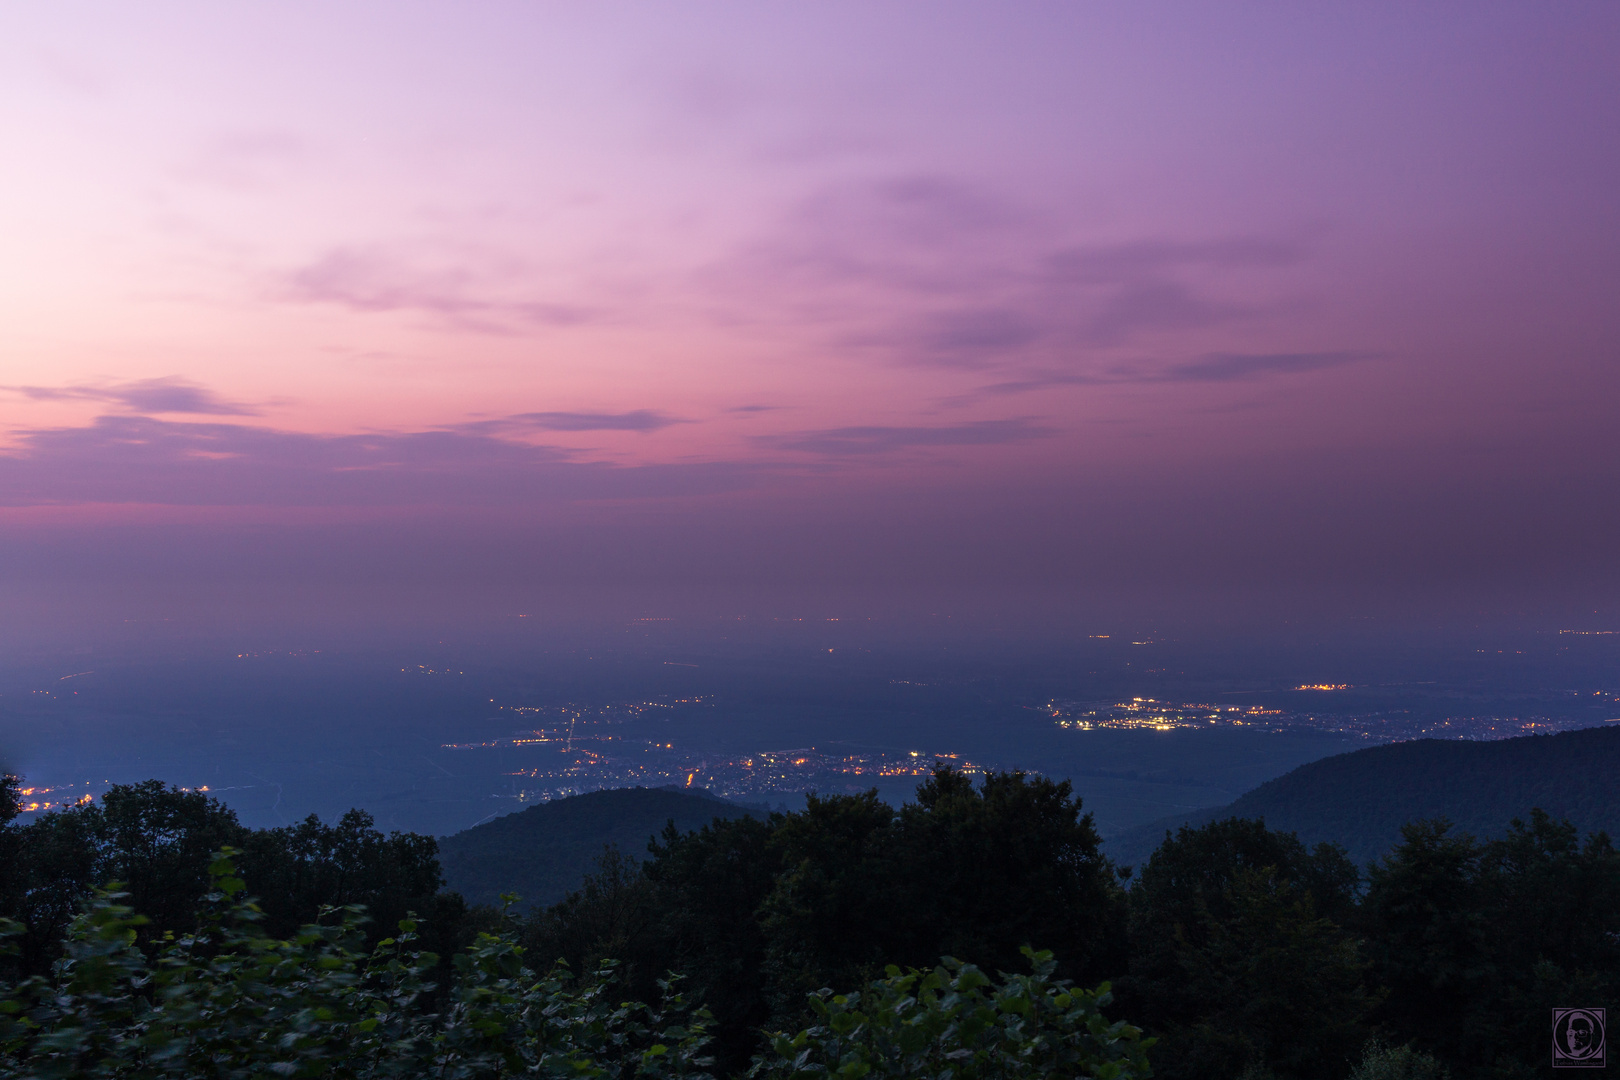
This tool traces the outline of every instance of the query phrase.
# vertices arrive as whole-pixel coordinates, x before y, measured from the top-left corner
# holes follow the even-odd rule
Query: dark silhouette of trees
[[[0,826],[8,825],[21,811],[21,777],[10,773],[0,773]]]
[[[295,827],[257,831],[241,825],[234,812],[204,793],[183,790],[155,781],[111,787],[100,802],[79,805],[0,830],[8,849],[0,890],[0,914],[26,925],[16,961],[24,972],[44,972],[55,958],[66,927],[96,888],[117,881],[133,907],[148,919],[142,939],[192,930],[198,898],[206,892],[214,853],[227,847],[237,850],[241,871],[261,900],[267,933],[289,935],[304,923],[313,921],[322,906],[366,905],[377,937],[411,910],[425,917],[424,937],[435,947],[453,946],[467,907],[455,894],[443,894],[434,839],[413,834],[383,835],[364,811],[351,811],[331,827],[312,816]]]
[[[1099,836],[1067,784],[1018,773],[988,775],[981,783],[943,766],[918,788],[917,801],[896,812],[874,794],[811,797],[802,813],[719,820],[691,834],[669,828],[651,848],[642,887],[613,855],[579,892],[531,921],[528,942],[536,951],[565,957],[577,970],[616,949],[636,990],[667,970],[677,970],[716,1016],[717,1051],[722,1064],[744,1064],[761,1026],[802,1027],[808,995],[826,986],[859,985],[880,976],[888,963],[925,967],[947,954],[989,970],[1018,971],[1026,966],[1021,947],[1054,948],[1062,976],[1096,981],[1124,963],[1124,895],[1099,847]]]
[[[1528,822],[1513,820],[1507,837],[1481,844],[1469,836],[1454,834],[1445,820],[1415,822],[1404,828],[1404,842],[1372,869],[1359,920],[1371,963],[1371,981],[1388,992],[1376,1018],[1398,1039],[1435,1055],[1459,1077],[1490,1077],[1513,1073],[1545,1058],[1549,1009],[1577,1001],[1602,1003],[1620,1000],[1620,856],[1605,833],[1591,834],[1582,844],[1574,827],[1535,809]]]
[[[1124,1009],[1136,1009],[1147,1029],[1161,1038],[1156,1067],[1171,1080],[1216,1080],[1259,1067],[1285,1078],[1344,1077],[1372,1031],[1365,1021],[1373,1000],[1364,984],[1365,961],[1345,923],[1354,910],[1358,875],[1340,848],[1324,844],[1309,852],[1292,834],[1268,831],[1261,822],[1231,819],[1169,836],[1143,868],[1130,894],[1130,970],[1120,989]]]
[[[347,928],[322,931],[354,965],[404,920],[416,945],[422,1030],[434,1029],[467,973],[449,969],[449,956],[470,948],[493,964],[543,971],[564,960],[547,993],[583,1003],[611,967],[618,995],[659,1002],[668,972],[682,973],[681,990],[713,1013],[706,1046],[723,1074],[740,1074],[764,1048],[786,1046],[765,1032],[799,1030],[811,1055],[855,1053],[876,1062],[906,1057],[877,1028],[899,1037],[917,1008],[906,988],[932,986],[937,1041],[915,1047],[918,1062],[969,1050],[997,1069],[995,1048],[958,1046],[948,985],[1026,970],[1039,949],[1037,979],[1054,1010],[1070,1008],[1057,982],[1116,980],[1114,1001],[1101,989],[1084,1006],[1143,1024],[1155,1070],[1164,1080],[1337,1080],[1405,1076],[1441,1080],[1509,1080],[1544,1068],[1549,1007],[1620,1001],[1620,856],[1604,833],[1586,835],[1538,810],[1486,843],[1435,820],[1409,823],[1402,843],[1362,877],[1338,846],[1311,848],[1257,820],[1230,819],[1168,835],[1126,890],[1068,784],[1012,772],[973,779],[941,766],[900,809],[868,794],[811,797],[802,812],[718,818],[693,831],[669,823],[642,861],[610,845],[577,891],[520,921],[445,892],[433,838],[380,831],[363,811],[276,829],[250,830],[214,798],[153,782],[112,788],[101,801],[19,822],[16,778],[0,778],[0,917],[16,951],[0,957],[5,976],[49,974],[75,918],[80,951],[88,948],[87,902],[122,935],[111,946],[131,973],[190,935],[210,949],[197,902],[223,879],[216,851],[231,847],[231,888],[256,899],[239,943],[260,962],[332,907],[349,910]],[[854,1036],[863,1007],[822,991],[863,986],[886,1019]],[[1004,980],[992,1011],[1018,1010],[1016,978]],[[144,923],[95,890],[115,880]]]

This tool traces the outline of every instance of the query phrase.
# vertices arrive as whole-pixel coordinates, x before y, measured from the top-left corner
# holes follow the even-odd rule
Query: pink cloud
[[[1127,243],[1079,245],[1066,237],[1063,222],[981,184],[930,174],[835,187],[811,196],[778,222],[775,231],[710,269],[708,284],[748,305],[742,318],[755,323],[775,317],[800,332],[822,337],[830,348],[857,350],[899,364],[971,370],[1060,363],[1082,372],[1123,347],[1227,327],[1263,328],[1288,308],[1280,300],[1296,287],[1279,275],[1311,260],[1310,247],[1293,237],[1256,235],[1180,239],[1148,238]]]
[[[185,423],[130,416],[104,416],[87,426],[23,431],[15,448],[0,456],[0,506],[87,503],[152,503],[185,505],[372,506],[385,505],[450,506],[554,503],[584,500],[653,499],[743,490],[757,483],[758,469],[745,463],[670,464],[625,467],[577,460],[568,449],[513,442],[478,431],[448,430],[336,435],[309,434],[223,423]]]
[[[247,405],[226,400],[207,388],[176,376],[171,376],[103,386],[83,385],[57,387],[17,386],[1,388],[34,400],[85,400],[112,403],[134,412],[146,414],[257,415],[259,410]]]
[[[449,269],[423,269],[406,259],[377,250],[337,248],[285,276],[281,294],[285,299],[302,303],[330,304],[363,313],[406,312],[435,316],[463,330],[504,333],[531,326],[574,326],[592,321],[599,313],[581,305],[551,301],[496,298],[496,293],[507,291],[496,287],[490,270],[463,262]]]

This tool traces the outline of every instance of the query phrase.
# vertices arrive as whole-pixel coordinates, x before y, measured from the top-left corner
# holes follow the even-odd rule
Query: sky
[[[1620,199],[1620,10],[1612,4],[874,4],[345,3],[11,5],[0,21],[0,604],[0,635],[160,621],[382,625],[467,617],[783,615],[1050,619],[1078,630],[1126,619],[1217,625],[1488,618],[1606,626],[1620,601]]]

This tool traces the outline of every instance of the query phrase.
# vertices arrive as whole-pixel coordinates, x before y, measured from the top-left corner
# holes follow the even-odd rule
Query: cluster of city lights
[[[952,753],[825,750],[812,747],[731,755],[677,751],[672,744],[647,742],[636,746],[620,746],[610,754],[577,746],[563,754],[563,760],[509,773],[537,783],[514,791],[513,797],[522,802],[542,802],[604,788],[632,786],[671,786],[702,789],[726,798],[770,798],[806,792],[859,792],[882,780],[928,777],[938,765],[946,764],[968,775],[983,774],[984,767]]]
[[[1108,729],[1169,731],[1181,728],[1207,728],[1211,726],[1241,726],[1257,724],[1282,715],[1281,710],[1251,707],[1191,703],[1177,704],[1150,698],[1135,697],[1126,701],[1086,703],[1056,700],[1048,701],[1046,709],[1060,727],[1078,730]]]
[[[500,738],[441,744],[442,749],[458,751],[500,751],[518,756],[506,775],[533,783],[512,786],[510,797],[522,802],[541,802],[599,789],[630,786],[670,786],[702,788],[723,797],[768,798],[811,791],[861,791],[880,781],[927,777],[939,762],[969,774],[981,774],[985,768],[954,753],[819,747],[727,753],[679,748],[663,730],[626,725],[636,720],[667,719],[666,710],[707,704],[707,697],[630,701],[597,706],[569,705],[555,706],[497,705],[534,725]],[[522,755],[543,753],[543,760],[530,764]]]
[[[66,784],[58,787],[33,786],[19,789],[19,812],[24,813],[44,813],[56,810],[65,810],[74,806],[91,804],[95,798],[94,792],[86,790],[75,791],[71,789],[88,787],[88,784]]]
[[[1222,726],[1247,727],[1274,732],[1308,730],[1334,733],[1376,741],[1401,741],[1420,738],[1491,740],[1590,727],[1590,720],[1553,718],[1539,715],[1505,717],[1492,715],[1425,718],[1400,709],[1355,715],[1325,714],[1266,707],[1169,702],[1150,698],[1134,698],[1124,701],[1086,702],[1051,700],[1044,709],[1060,727],[1072,730],[1205,730]],[[1304,691],[1350,690],[1349,684],[1308,684],[1293,688]]]

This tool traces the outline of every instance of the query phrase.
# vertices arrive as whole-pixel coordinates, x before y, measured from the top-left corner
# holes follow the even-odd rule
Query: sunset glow
[[[503,614],[612,601],[649,618],[708,604],[753,612],[825,597],[924,612],[949,603],[1150,604],[1170,590],[1190,606],[1354,613],[1384,606],[1593,609],[1613,596],[1617,530],[1613,403],[1620,398],[1616,191],[1620,183],[1613,5],[1195,9],[942,5],[337,5],[219,5],[19,7],[0,18],[0,125],[12,164],[0,178],[0,540],[10,552],[4,586],[24,611],[48,597],[117,617],[326,603],[354,613],[402,603],[425,617],[461,605]]]

